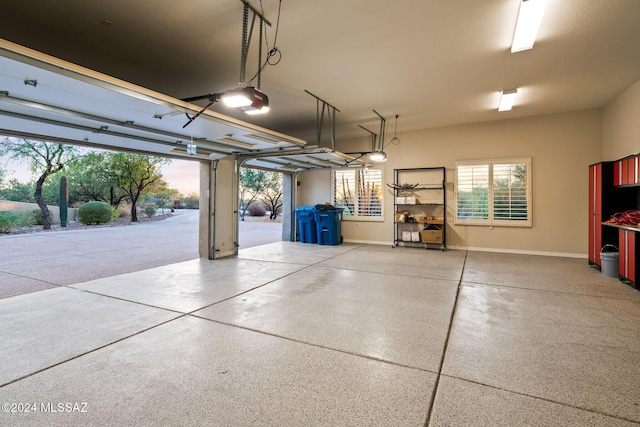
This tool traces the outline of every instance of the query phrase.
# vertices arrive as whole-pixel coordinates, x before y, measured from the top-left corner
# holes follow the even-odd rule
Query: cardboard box
[[[420,232],[418,231],[415,231],[411,232],[411,241],[414,242],[420,242],[421,240]]]
[[[430,219],[427,219],[427,223],[430,224],[439,225],[443,225],[444,223],[444,219],[442,218],[438,218],[430,217]]]
[[[396,204],[400,205],[405,204],[406,204],[406,197],[402,196],[398,196],[397,198],[396,196]]]
[[[410,212],[408,211],[396,211],[395,218],[395,222],[398,223],[403,223],[407,222]]]
[[[405,197],[405,204],[409,205],[413,205],[416,204],[416,198],[412,196],[409,196]]]
[[[441,230],[422,230],[421,235],[422,243],[435,243],[439,244],[443,243],[443,231]]]
[[[405,241],[410,242],[411,240],[411,232],[409,231],[403,231],[402,234],[402,240]]]
[[[426,223],[427,219],[427,216],[424,214],[414,214],[414,219],[415,217],[416,222],[421,223]]]

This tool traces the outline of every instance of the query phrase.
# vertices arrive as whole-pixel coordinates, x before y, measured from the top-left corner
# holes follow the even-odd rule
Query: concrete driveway
[[[198,258],[198,211],[178,209],[172,217],[162,221],[143,223],[127,226],[31,233],[16,235],[0,235],[0,299],[23,294],[156,267]],[[239,238],[242,249],[281,240],[281,224],[239,222]]]

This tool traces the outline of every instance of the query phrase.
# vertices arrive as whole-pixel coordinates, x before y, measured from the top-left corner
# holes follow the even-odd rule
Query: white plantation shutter
[[[489,165],[462,165],[458,167],[456,172],[457,176],[458,190],[459,196],[457,200],[457,218],[467,220],[487,220],[489,216],[488,202],[489,188]]]
[[[527,158],[517,159],[489,160],[455,162],[455,179],[456,213],[454,222],[458,224],[475,225],[532,226],[531,209],[531,159]]]
[[[383,183],[382,170],[378,169],[346,169],[346,170],[333,170],[333,202],[334,206],[343,208],[343,219],[376,220],[383,220],[383,194],[382,187]]]
[[[510,163],[506,164],[493,164],[493,218],[496,220],[519,221],[526,221],[528,218],[528,201],[526,175],[527,163]]]

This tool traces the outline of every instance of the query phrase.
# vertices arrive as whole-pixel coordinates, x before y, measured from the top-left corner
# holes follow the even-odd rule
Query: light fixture
[[[538,30],[542,20],[547,3],[547,0],[522,0],[520,5],[511,51],[512,53],[530,49],[533,47]]]
[[[500,103],[499,101],[498,111],[507,111],[511,110],[514,104],[517,94],[517,89],[510,89],[508,90],[504,90],[501,92]]]
[[[383,162],[387,160],[386,152],[382,151],[375,151],[370,154],[369,159],[374,162]]]
[[[187,127],[205,111],[213,105],[221,101],[231,108],[237,108],[250,115],[265,113],[269,111],[269,101],[267,96],[260,91],[262,70],[268,65],[275,65],[279,63],[282,55],[276,44],[279,25],[282,0],[278,3],[278,16],[273,47],[267,52],[267,58],[263,61],[262,55],[263,39],[266,26],[271,27],[271,23],[264,17],[263,11],[259,11],[246,0],[241,0],[244,6],[243,17],[241,54],[239,83],[242,88],[230,90],[220,93],[216,93],[186,98],[181,101],[190,102],[206,99],[210,102],[194,115],[187,114],[188,120],[183,127]],[[258,48],[258,69],[255,75],[250,79],[246,80],[246,68],[251,39],[254,32],[254,24],[257,18],[260,22]],[[249,14],[253,14],[251,25],[249,25]],[[257,79],[256,87],[253,86],[253,80]],[[273,59],[276,54],[280,56],[277,60]],[[257,0],[259,4],[263,0]]]
[[[227,91],[220,95],[224,104],[232,108],[237,108],[249,106],[253,103],[253,95],[254,87],[246,87]]]
[[[249,105],[240,107],[241,110],[250,115],[262,114],[269,111],[269,100],[266,94],[257,89],[254,89],[252,103]]]
[[[188,144],[187,145],[187,154],[190,156],[194,156],[196,153],[196,144],[192,143]]]

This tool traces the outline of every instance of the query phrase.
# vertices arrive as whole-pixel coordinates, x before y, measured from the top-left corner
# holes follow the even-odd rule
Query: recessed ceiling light
[[[520,6],[511,51],[512,53],[530,49],[532,48],[545,11],[547,0],[522,0]]]
[[[499,101],[498,111],[507,111],[511,110],[514,104],[517,94],[517,89],[510,89],[508,90],[504,90],[501,92],[500,103]]]

